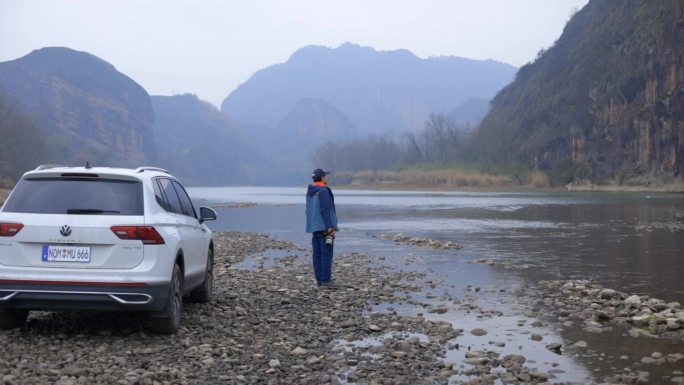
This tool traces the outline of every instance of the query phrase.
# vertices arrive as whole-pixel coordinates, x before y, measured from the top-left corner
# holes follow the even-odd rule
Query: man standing
[[[333,247],[335,235],[338,230],[333,191],[328,186],[328,176],[329,172],[321,169],[315,169],[312,175],[313,183],[308,188],[306,199],[306,233],[312,233],[313,263],[314,273],[318,286],[324,288],[337,288],[331,279],[332,269]]]

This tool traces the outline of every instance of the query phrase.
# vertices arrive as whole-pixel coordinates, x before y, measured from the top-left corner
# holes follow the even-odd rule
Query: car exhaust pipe
[[[122,304],[131,305],[142,305],[151,302],[152,298],[151,296],[146,294],[132,293],[109,293],[108,296],[118,302]]]

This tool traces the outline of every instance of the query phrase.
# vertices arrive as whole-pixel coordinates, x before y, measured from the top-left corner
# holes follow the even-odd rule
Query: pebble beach
[[[316,288],[306,248],[268,235],[234,232],[220,232],[213,234],[216,247],[214,299],[210,304],[185,303],[181,330],[174,336],[155,335],[148,330],[144,314],[32,312],[25,327],[0,332],[0,379],[3,384],[443,384],[582,384],[560,380],[553,371],[540,370],[538,363],[523,355],[504,352],[505,341],[490,341],[487,328],[460,328],[458,323],[438,318],[456,307],[483,318],[507,316],[484,308],[473,301],[445,296],[421,302],[423,290],[440,285],[422,273],[374,263],[381,257],[352,253],[335,257],[333,275],[340,286],[337,290]],[[538,299],[538,308],[552,305],[561,324],[575,316],[584,318],[590,328],[623,328],[644,338],[662,338],[680,342],[684,335],[684,314],[679,304],[632,296],[583,282],[542,282],[529,297]],[[598,384],[639,384],[684,383],[684,354],[645,352],[643,357],[630,357],[624,365],[629,371],[618,368],[611,374],[591,381]],[[571,345],[545,339],[541,332],[523,336],[544,349],[551,363],[563,354],[575,354],[586,349],[581,340]],[[422,311],[407,315],[386,304],[408,303]],[[668,368],[664,377],[649,375],[655,365]],[[483,342],[476,346],[467,342],[479,338]]]

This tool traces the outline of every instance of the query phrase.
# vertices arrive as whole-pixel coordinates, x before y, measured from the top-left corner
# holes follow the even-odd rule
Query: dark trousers
[[[331,280],[333,251],[333,244],[329,245],[325,243],[325,232],[315,232],[312,237],[313,259],[313,267],[316,280],[318,284],[329,282]]]

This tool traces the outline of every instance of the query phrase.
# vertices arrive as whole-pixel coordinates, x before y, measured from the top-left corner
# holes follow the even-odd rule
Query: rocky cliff
[[[152,126],[154,115],[150,97],[142,87],[118,71],[110,64],[90,54],[69,49],[52,47],[40,49],[16,60],[0,63],[0,92],[9,95],[19,109],[33,118],[40,126],[44,134],[52,139],[47,158],[55,162],[75,164],[85,163],[127,166],[137,166],[149,163],[154,156],[154,142],[152,138]]]
[[[281,119],[277,126],[276,131],[286,137],[292,138],[309,146],[313,143],[323,140],[331,140],[348,139],[356,136],[356,128],[347,116],[325,101],[308,98],[296,102],[290,112]]]
[[[680,0],[638,1],[592,0],[571,18],[557,42],[533,62],[519,69],[514,82],[497,94],[477,136],[477,142],[485,158],[496,163],[517,161],[547,172],[559,183],[604,183],[646,185],[681,182],[684,169],[684,2]]]
[[[216,186],[230,184],[250,184],[254,182],[252,178],[253,172],[248,165],[254,165],[257,161],[256,155],[244,138],[242,131],[238,124],[222,114],[215,107],[191,94],[170,96],[152,96],[152,102],[157,119],[153,126],[154,139],[157,152],[154,163],[171,171],[178,177],[188,184],[208,186]]]

